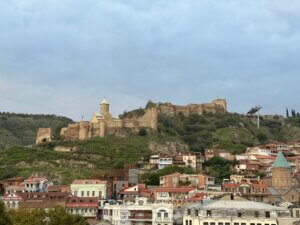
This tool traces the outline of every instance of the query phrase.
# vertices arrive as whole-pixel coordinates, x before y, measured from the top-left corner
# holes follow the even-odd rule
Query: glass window
[[[210,222],[210,225],[215,225],[215,222]]]
[[[242,217],[242,213],[240,212],[238,212],[238,217]]]
[[[211,211],[209,209],[207,212],[207,216],[211,216]]]
[[[268,211],[265,212],[265,217],[268,218],[270,218],[270,212]]]
[[[190,221],[186,220],[186,223],[184,224],[189,225],[188,222]]]
[[[208,222],[204,222],[203,225],[208,225]]]
[[[94,198],[95,194],[95,191],[92,191],[92,195]]]
[[[164,217],[167,218],[168,218],[168,213],[164,213]]]
[[[230,225],[230,223],[226,222],[225,225]]]
[[[89,197],[89,191],[87,191],[87,197]]]
[[[246,223],[241,223],[241,225],[246,225]]]
[[[189,223],[189,225],[192,225],[192,220],[190,220]]]
[[[223,223],[221,222],[219,222],[218,225],[223,225]]]
[[[161,217],[161,213],[159,213],[161,212],[157,213],[157,217],[160,218]]]
[[[239,223],[234,223],[234,225],[239,225]]]
[[[191,209],[188,209],[187,213],[189,214],[187,215],[191,215]]]
[[[254,214],[257,219],[259,216],[259,212],[257,211],[255,211]]]

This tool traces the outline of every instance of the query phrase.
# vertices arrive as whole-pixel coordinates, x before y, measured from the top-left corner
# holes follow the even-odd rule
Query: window
[[[265,217],[268,218],[270,218],[270,212],[268,211],[265,212]]]
[[[242,213],[240,212],[238,212],[238,217],[242,217]]]
[[[81,197],[84,197],[84,191],[81,191]]]
[[[218,225],[223,225],[223,223],[221,222],[219,222]]]
[[[257,225],[261,225],[261,223],[257,223]]]
[[[296,210],[296,217],[299,218],[299,210]]]
[[[255,225],[255,223],[250,223],[250,225]]]
[[[190,221],[186,220],[186,223],[184,224],[189,225],[188,222]]]
[[[198,210],[195,210],[195,215],[198,216],[199,212]]]
[[[192,220],[190,220],[189,223],[189,225],[192,225]]]
[[[239,225],[239,223],[234,223],[234,225]]]
[[[211,216],[211,211],[209,209],[207,212],[207,216]]]
[[[157,213],[157,217],[160,218],[161,218],[161,213],[159,213],[161,212]]]
[[[259,213],[260,212],[256,211],[255,210],[254,215],[257,219],[259,217]]]
[[[99,191],[99,196],[97,197],[102,197],[102,191]]]
[[[210,225],[215,225],[215,222],[210,222]]]
[[[168,218],[168,213],[164,213],[164,217],[167,218]]]
[[[92,191],[92,197],[96,196],[95,195],[95,191]]]
[[[225,225],[230,225],[230,223],[226,222]]]
[[[87,191],[87,197],[89,197],[89,191]]]
[[[204,222],[203,225],[208,225],[208,222]]]
[[[188,209],[187,212],[188,215],[191,215],[191,209]]]
[[[241,223],[241,225],[246,225],[246,223]]]

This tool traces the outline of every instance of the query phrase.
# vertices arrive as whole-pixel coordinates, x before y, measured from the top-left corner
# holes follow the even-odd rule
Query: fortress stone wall
[[[194,104],[190,104],[185,106],[173,105],[170,103],[159,103],[158,106],[158,112],[169,116],[173,116],[178,114],[181,113],[186,116],[188,116],[192,114],[198,114],[202,115],[204,112],[213,113],[218,113],[223,114],[227,112],[227,104],[225,99],[217,99],[212,101],[212,103]]]
[[[96,112],[92,115],[91,121],[82,121],[77,123],[69,124],[68,127],[62,128],[60,134],[63,139],[74,140],[78,139],[81,140],[85,140],[94,137],[103,137],[109,134],[120,134],[125,129],[129,129],[137,132],[142,128],[149,129],[155,131],[157,130],[157,108],[153,107],[145,110],[145,114],[142,116],[138,116],[131,118],[126,118],[126,117],[122,119],[118,118],[113,118],[109,111],[109,103],[104,99],[100,104],[100,113]]]
[[[86,140],[93,137],[105,137],[106,135],[113,134],[121,135],[125,134],[128,129],[137,133],[140,129],[144,128],[151,131],[157,131],[158,114],[161,113],[169,116],[173,116],[182,113],[186,116],[193,114],[202,114],[205,112],[225,114],[227,111],[226,99],[215,99],[212,103],[196,104],[191,104],[184,106],[173,105],[170,103],[160,103],[156,104],[152,103],[152,106],[148,107],[144,110],[142,109],[143,113],[132,113],[128,116],[124,115],[120,118],[114,118],[109,112],[109,103],[105,100],[101,101],[99,112],[94,113],[90,121],[82,121],[70,124],[68,126],[61,129],[60,134],[63,139],[70,140]],[[52,133],[51,128],[40,128],[37,135],[36,144],[39,144],[52,141]]]

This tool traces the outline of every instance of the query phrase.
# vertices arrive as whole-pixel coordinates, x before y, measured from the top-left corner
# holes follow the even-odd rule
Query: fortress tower
[[[292,171],[290,166],[283,154],[282,152],[279,152],[272,166],[272,186],[276,188],[284,188],[291,187],[293,184],[293,180]]]
[[[103,99],[100,104],[100,115],[103,116],[108,113],[109,113],[109,104],[106,99]]]

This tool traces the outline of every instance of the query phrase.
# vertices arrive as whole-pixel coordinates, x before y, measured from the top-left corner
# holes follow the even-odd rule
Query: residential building
[[[222,184],[222,191],[227,193],[238,194],[242,197],[252,201],[263,202],[267,203],[269,195],[268,190],[268,185],[262,182],[253,182],[253,183],[243,180],[239,183],[226,183]]]
[[[203,189],[207,189],[209,186],[213,186],[215,183],[214,177],[209,176],[201,173],[199,174],[185,174],[176,173],[172,174],[160,177],[160,186],[163,187],[174,187],[187,186],[191,186]]]
[[[95,179],[89,179],[87,180],[74,180],[72,184],[71,185],[71,192],[73,196],[82,197],[97,197],[103,199],[110,198],[110,196],[108,193],[108,189],[112,188],[107,184],[110,184],[106,181],[103,181]]]
[[[21,184],[20,185],[24,186],[24,191],[27,192],[47,192],[49,186],[53,185],[54,184],[45,177],[37,175],[32,175]]]
[[[281,207],[277,207],[266,204],[250,201],[221,200],[217,201],[208,200],[193,204],[185,208],[183,218],[183,225],[278,225],[280,218],[291,219],[290,213],[288,209]]]
[[[173,225],[173,205],[165,203],[149,203],[146,198],[136,198],[134,203],[131,202],[114,204],[114,205],[108,203],[104,205],[103,214],[103,219],[109,222],[114,225],[151,225],[149,224],[156,225]]]
[[[189,187],[159,187],[161,188],[157,188],[153,189],[154,197],[155,201],[158,202],[171,203],[175,205],[183,205],[186,201],[187,203],[187,198],[191,196],[195,193],[196,189],[197,188]]]
[[[6,193],[5,195],[0,198],[4,203],[5,207],[8,209],[17,209],[19,208],[22,201],[23,201],[23,197],[22,194],[18,193]]]
[[[86,218],[92,218],[96,219],[98,216],[98,211],[100,198],[94,197],[81,197],[73,196],[68,198],[65,204],[66,211],[72,214],[82,216]]]
[[[25,178],[21,177],[13,177],[8,179],[7,179],[3,181],[3,185],[4,187],[13,186],[19,186],[20,184],[24,182]]]
[[[158,170],[159,168],[159,170],[164,168],[173,164],[173,160],[172,157],[165,156],[161,156],[159,159]]]
[[[182,155],[182,159],[185,164],[185,167],[188,167],[199,170],[202,170],[202,164],[204,163],[204,159],[200,153],[194,153],[188,152],[190,153],[183,153]]]
[[[53,185],[49,187],[48,186],[48,191],[49,193],[53,192],[62,193],[71,193],[71,190],[69,185]]]

